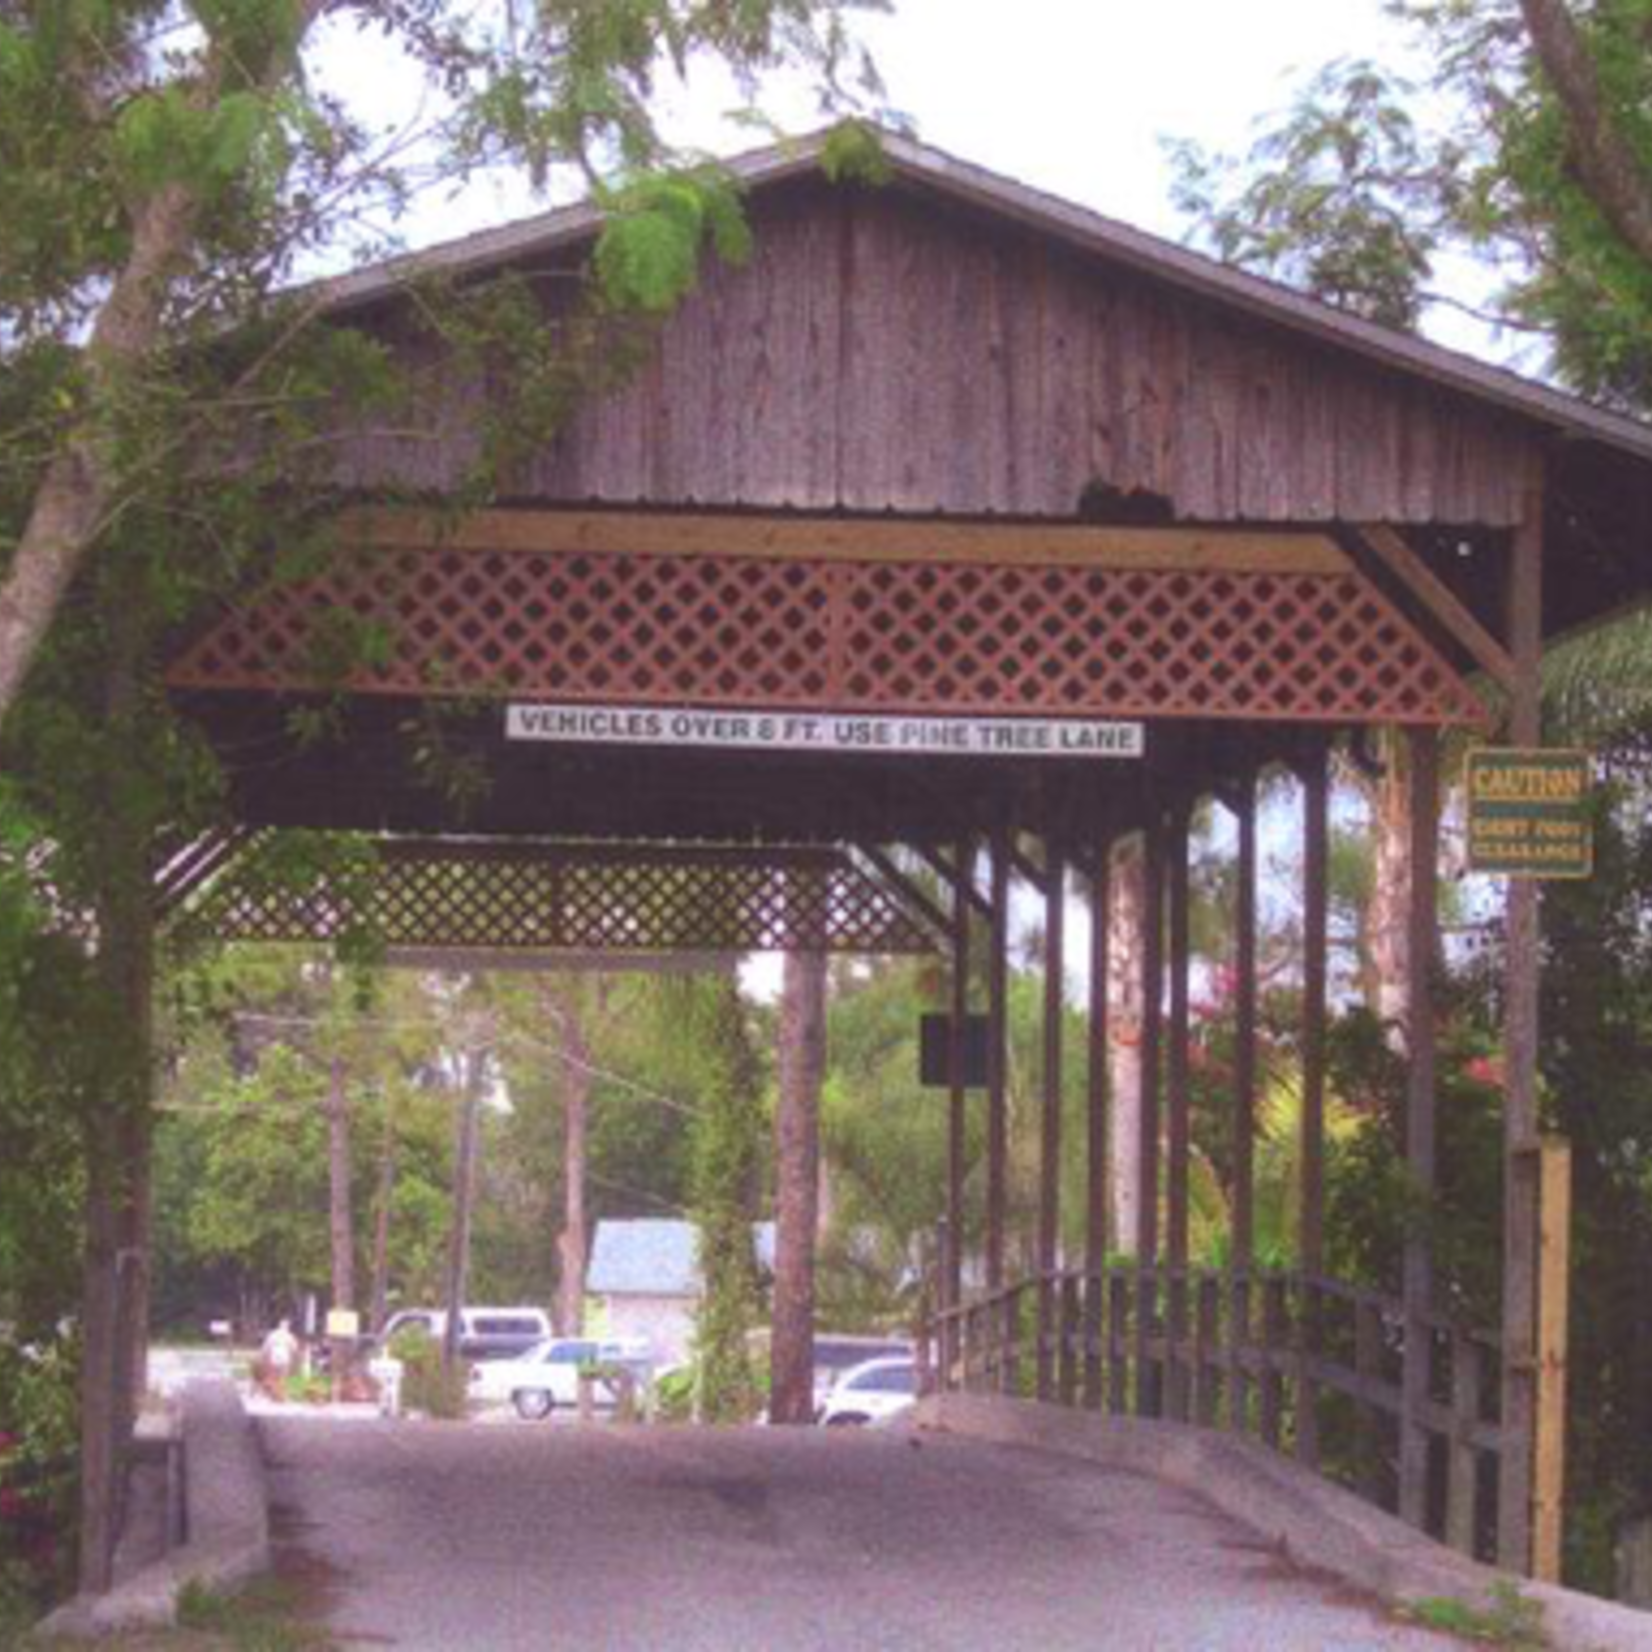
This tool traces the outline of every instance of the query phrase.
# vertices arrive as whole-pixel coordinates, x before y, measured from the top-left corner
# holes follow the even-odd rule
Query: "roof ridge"
[[[1644,458],[1652,458],[1652,425],[1482,358],[1351,314],[1300,290],[1221,261],[1203,252],[963,159],[896,130],[873,125],[897,178],[1059,239],[1078,250],[1160,279],[1211,302],[1237,307],[1252,316],[1362,356],[1376,365],[1425,377],[1447,389],[1574,435],[1585,436]],[[416,276],[435,273],[462,276],[501,262],[576,243],[599,229],[605,210],[586,199],[333,277],[307,288],[324,310],[343,310],[384,300]],[[719,162],[745,188],[758,190],[819,169],[832,128],[827,127]]]

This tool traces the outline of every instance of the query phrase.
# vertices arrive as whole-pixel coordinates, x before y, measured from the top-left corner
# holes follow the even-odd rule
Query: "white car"
[[[652,1350],[646,1341],[617,1341],[575,1337],[551,1337],[539,1343],[517,1358],[492,1360],[476,1365],[471,1374],[468,1392],[473,1401],[512,1404],[520,1417],[530,1420],[546,1419],[559,1406],[571,1407],[577,1404],[580,1370],[596,1365],[628,1367],[644,1382],[651,1372]],[[598,1386],[597,1404],[613,1404],[613,1397]]]
[[[895,1357],[869,1360],[845,1372],[832,1387],[820,1417],[821,1424],[827,1426],[861,1425],[884,1422],[912,1406],[917,1396],[917,1374],[915,1362],[911,1358]]]

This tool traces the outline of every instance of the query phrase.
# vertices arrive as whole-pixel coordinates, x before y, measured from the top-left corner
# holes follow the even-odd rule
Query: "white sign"
[[[506,735],[512,740],[605,745],[671,746],[750,750],[842,752],[899,755],[1082,759],[1141,758],[1145,749],[1144,724],[1131,721],[978,717],[904,717],[788,711],[747,711],[556,704],[512,704],[507,707]]]

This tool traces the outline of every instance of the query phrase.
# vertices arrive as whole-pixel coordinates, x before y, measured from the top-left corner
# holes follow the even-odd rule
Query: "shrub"
[[[0,1624],[24,1606],[47,1604],[65,1591],[72,1580],[78,1486],[78,1349],[67,1340],[23,1348],[0,1341],[0,1416],[6,1420],[0,1435]]]
[[[402,1400],[404,1409],[418,1411],[432,1418],[448,1420],[461,1418],[465,1415],[467,1383],[463,1362],[458,1362],[450,1372],[444,1365],[441,1344],[421,1328],[398,1332],[389,1345],[389,1354],[403,1363]]]

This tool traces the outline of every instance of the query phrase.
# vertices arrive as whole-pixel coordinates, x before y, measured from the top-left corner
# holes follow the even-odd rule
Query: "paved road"
[[[1196,1498],[1154,1482],[1043,1454],[898,1432],[498,1427],[267,1418],[261,1422],[290,1563],[323,1580],[319,1599],[344,1644],[385,1645],[422,1652],[881,1652],[1320,1652],[1325,1649],[1437,1652],[1456,1643],[1390,1622],[1373,1606],[1290,1568]]]

